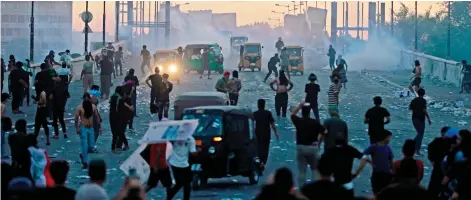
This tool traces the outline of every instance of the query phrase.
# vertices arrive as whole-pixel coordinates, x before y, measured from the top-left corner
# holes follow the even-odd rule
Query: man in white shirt
[[[191,169],[189,162],[189,157],[196,154],[196,143],[194,137],[190,137],[186,140],[176,141],[172,142],[173,149],[168,162],[171,167],[176,184],[170,190],[168,194],[167,199],[172,199],[183,186],[184,194],[184,200],[189,200],[191,191],[191,182],[192,178]]]

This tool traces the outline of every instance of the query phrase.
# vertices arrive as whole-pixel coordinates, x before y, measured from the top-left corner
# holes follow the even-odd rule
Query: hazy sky
[[[248,24],[259,21],[266,21],[275,26],[279,22],[271,20],[267,18],[279,18],[283,21],[283,15],[272,13],[272,11],[281,12],[287,12],[287,7],[277,7],[275,4],[287,5],[289,1],[253,1],[249,2],[245,1],[231,1],[221,2],[199,1],[197,2],[187,1],[189,5],[181,5],[181,11],[194,10],[207,10],[211,9],[215,13],[227,13],[225,12],[237,13],[237,26]],[[93,31],[97,32],[102,30],[103,10],[103,1],[89,1],[89,11],[94,14],[94,18],[90,25]],[[81,12],[85,11],[85,1],[74,1],[73,16],[74,16],[73,25],[74,30],[82,30],[84,26],[79,16]],[[107,24],[106,31],[114,35],[115,1],[108,1],[106,4],[106,22]],[[433,13],[440,9],[439,2],[424,2],[420,1],[418,4],[419,13],[424,13],[431,5]],[[349,26],[355,26],[357,19],[356,15],[357,1],[349,1]],[[338,2],[338,25],[342,26],[342,2]],[[390,21],[390,16],[391,2],[386,2],[386,21]],[[414,1],[401,1],[412,10],[414,9]],[[366,24],[367,16],[367,0],[364,3],[364,24]],[[400,6],[400,1],[395,1],[393,9],[397,11]],[[309,1],[307,6],[315,7],[316,3],[315,1]],[[325,2],[320,1],[316,4],[321,8],[324,8]],[[183,4],[186,2],[180,1],[172,1],[172,4]],[[327,17],[327,28],[330,24],[330,17]],[[145,19],[148,19],[147,7],[146,9]],[[327,4],[327,9],[330,9],[330,1]],[[151,11],[153,13],[153,1]],[[329,12],[327,16],[331,16]],[[146,1],[146,8],[148,4]],[[150,16],[153,18],[153,14]]]

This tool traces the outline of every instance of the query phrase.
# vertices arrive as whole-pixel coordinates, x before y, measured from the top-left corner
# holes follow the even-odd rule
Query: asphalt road
[[[411,121],[411,116],[407,109],[411,98],[397,98],[393,96],[398,87],[387,83],[378,77],[385,77],[398,84],[406,86],[400,72],[396,73],[372,72],[368,75],[363,75],[358,72],[349,72],[347,88],[342,90],[340,100],[340,116],[349,124],[350,142],[362,152],[367,146],[368,141],[363,120],[366,110],[373,106],[372,99],[375,95],[383,96],[383,104],[391,113],[392,122],[386,127],[393,132],[392,148],[396,159],[401,159],[401,148],[405,139],[413,138],[415,134]],[[192,199],[251,199],[256,195],[270,173],[283,166],[289,167],[297,175],[295,156],[294,128],[288,119],[277,119],[277,125],[281,136],[279,141],[272,141],[268,165],[259,185],[248,185],[248,178],[238,177],[233,177],[214,180],[210,178],[208,187],[199,191],[192,192]],[[438,135],[441,126],[448,125],[460,128],[468,127],[471,122],[471,113],[463,108],[457,109],[453,108],[449,102],[461,98],[469,98],[469,96],[460,96],[456,93],[443,95],[444,91],[458,89],[431,83],[430,87],[426,87],[428,95],[439,97],[434,104],[430,109],[431,117],[433,122],[431,126],[427,126],[424,141],[424,146]],[[108,175],[105,187],[111,196],[114,196],[122,185],[125,175],[119,168],[120,164],[129,156],[132,151],[117,154],[111,153],[111,135],[108,120],[108,102],[100,104],[100,112],[104,120],[104,128],[103,135],[99,137],[97,145],[99,153],[91,154],[90,158],[100,158],[105,160],[108,166]],[[82,170],[79,162],[80,142],[73,126],[73,122],[69,121],[68,126],[69,139],[51,140],[52,146],[45,147],[45,141],[42,136],[39,145],[47,149],[49,155],[58,159],[67,159],[71,164],[71,169],[68,180],[68,186],[75,188],[87,181],[86,170]],[[262,98],[267,99],[267,106],[274,114],[274,94],[267,85],[262,82],[266,72],[251,72],[247,71],[239,74],[243,86],[239,102],[241,106],[248,106],[255,111],[257,99]],[[306,71],[304,76],[292,76],[294,88],[289,95],[289,105],[297,105],[304,97],[304,85],[307,81],[307,74],[313,72],[317,74],[321,88],[320,99],[320,113],[321,119],[326,119],[327,115],[326,105],[330,71],[317,69]],[[138,147],[137,141],[147,130],[149,121],[157,120],[149,115],[149,89],[141,86],[138,90],[137,111],[138,117],[134,119],[135,132],[127,133],[132,150]],[[180,84],[174,83],[174,89],[171,95],[171,103],[178,94],[191,91],[214,91],[216,80],[222,76],[215,73],[212,80],[200,79],[198,75],[193,73],[188,75],[184,74]],[[371,192],[369,179],[371,170],[368,166],[364,171],[355,181],[356,195],[370,196]],[[73,98],[69,99],[66,116],[72,116],[74,109],[81,101],[81,83],[77,82],[72,84],[71,89]],[[26,112],[26,116],[14,115],[13,120],[24,116],[30,123],[34,120],[35,105],[22,109]],[[164,193],[161,187],[148,193],[150,199],[164,199]],[[425,177],[422,183],[426,185],[430,177],[431,169],[430,163],[426,161]],[[119,84],[124,77],[122,76],[114,80],[115,85]],[[235,69],[235,65],[231,63],[226,63],[230,68]],[[173,104],[171,104],[171,118],[173,118]],[[179,193],[176,199],[181,198],[183,193]],[[140,74],[140,69],[135,71]]]

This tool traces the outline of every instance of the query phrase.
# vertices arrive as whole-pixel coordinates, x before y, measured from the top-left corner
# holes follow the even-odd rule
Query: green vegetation
[[[426,54],[436,56],[436,57],[447,58],[447,43],[448,25],[449,19],[447,7],[448,2],[436,3],[441,7],[440,11],[433,15],[431,13],[429,8],[426,13],[418,16],[418,50]],[[453,1],[451,4],[451,27],[450,31],[451,39],[451,55],[449,59],[460,61],[464,59],[471,60],[471,2],[467,1]],[[414,29],[415,23],[415,14],[413,8],[409,8],[401,3],[401,8],[395,14],[394,35],[405,45],[407,49],[414,49],[414,43],[415,33]]]

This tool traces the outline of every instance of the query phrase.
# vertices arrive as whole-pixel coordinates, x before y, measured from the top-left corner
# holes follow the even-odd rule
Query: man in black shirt
[[[378,96],[377,96],[373,98],[373,99],[375,106],[367,111],[365,115],[364,123],[369,125],[368,126],[368,133],[370,140],[370,144],[376,143],[378,141],[377,139],[377,135],[381,133],[384,129],[384,125],[390,123],[391,119],[390,118],[390,114],[386,108],[381,107],[382,102],[382,98]],[[386,118],[386,121],[383,120]]]
[[[320,157],[318,164],[317,169],[320,175],[320,179],[316,181],[313,181],[303,186],[302,186],[301,190],[302,194],[310,200],[349,200],[354,199],[352,196],[348,197],[345,190],[343,188],[332,181],[332,174],[334,173],[334,169],[325,154]]]
[[[142,57],[141,69],[143,77],[146,74],[144,68],[146,66],[148,67],[150,72],[153,70],[151,70],[151,66],[150,62],[151,56],[150,52],[146,49],[148,47],[145,45],[143,45],[143,49],[141,50],[141,54],[140,54]]]
[[[212,79],[210,77],[211,68],[210,70],[209,52],[209,48],[205,48],[204,50],[203,48],[203,53],[201,55],[202,65],[203,63],[202,71],[200,72],[201,74],[200,73],[200,78],[202,78],[204,71],[204,70],[208,70],[208,79]]]
[[[276,54],[272,57],[270,59],[268,63],[268,69],[269,71],[264,80],[265,83],[270,76],[273,71],[275,73],[275,77],[278,77],[278,71],[276,67],[276,64],[280,63],[280,58],[278,57],[278,53],[274,53]]]
[[[132,103],[134,106],[136,105],[137,97],[136,87],[139,85],[139,81],[137,77],[134,74],[135,70],[131,68],[128,73],[129,74],[125,77],[124,81],[127,87],[130,87],[130,89],[126,91],[128,96],[131,98]],[[133,118],[138,116],[136,114],[136,109],[134,109],[134,111],[130,119],[129,124],[129,129],[133,130]],[[128,84],[126,83],[130,81],[133,83]]]
[[[122,118],[118,115],[118,108],[120,100],[121,97],[124,96],[123,90],[122,86],[117,86],[115,89],[115,93],[111,96],[110,101],[109,121],[112,135],[112,148],[111,148],[113,152],[116,152],[116,148],[118,143],[120,124],[122,122],[118,121]]]
[[[113,64],[110,60],[107,55],[104,55],[100,62],[101,73],[100,74],[100,83],[101,83],[100,87],[102,96],[101,98],[104,99],[108,98],[110,93],[111,83],[111,76],[114,70],[113,68]]]
[[[162,84],[163,84],[161,75],[159,74],[160,72],[159,68],[157,66],[155,69],[155,74],[149,76],[147,80],[146,79],[146,84],[151,88],[150,107],[150,112],[153,113],[157,113],[157,101],[161,92],[161,90]]]
[[[316,119],[320,121],[318,106],[318,94],[320,91],[320,87],[316,82],[317,78],[315,74],[311,73],[309,77],[309,79],[310,83],[306,84],[305,87],[305,94],[306,92],[305,102],[309,103],[311,106],[311,108],[316,118]]]
[[[425,119],[426,117],[430,126],[432,123],[427,110],[427,103],[425,99],[424,100],[425,90],[421,87],[417,92],[418,96],[412,100],[409,106],[409,110],[412,111],[412,121],[413,125],[416,130],[417,134],[414,140],[416,141],[416,147],[417,155],[421,155],[420,150],[425,130]]]
[[[23,74],[23,79],[28,85],[27,89],[26,87],[25,89],[24,98],[26,98],[27,106],[31,105],[30,104],[30,77],[34,76],[33,75],[33,73],[25,70],[23,68],[19,68],[22,70]],[[26,59],[27,64],[26,64],[28,69],[31,69],[30,62],[30,60],[28,59]],[[23,104],[23,99],[22,102]]]
[[[164,117],[167,119],[168,119],[168,112],[170,104],[169,94],[173,89],[173,85],[172,83],[168,81],[169,75],[164,73],[162,76],[162,87],[159,96],[157,105],[158,107],[158,117],[159,121],[163,119],[161,118]]]
[[[334,179],[336,184],[343,187],[352,197],[354,196],[352,171],[354,159],[360,159],[364,156],[361,152],[354,147],[350,146],[347,141],[343,138],[344,139],[337,139],[336,146],[327,150],[323,155],[328,161],[330,166],[333,171]]]
[[[315,180],[315,171],[317,164],[317,156],[319,149],[319,145],[318,141],[319,135],[324,133],[325,129],[318,120],[310,118],[310,112],[311,108],[309,104],[302,101],[299,105],[292,110],[291,115],[291,119],[296,129],[297,161],[299,174],[298,177],[298,183],[300,187],[305,183],[306,179],[306,168],[308,164],[310,168],[312,174],[311,180]],[[297,114],[302,108],[302,117],[298,117]]]
[[[67,85],[63,84],[58,84],[54,89],[52,93],[51,93],[53,105],[53,120],[52,125],[54,128],[55,135],[52,137],[55,139],[59,139],[59,128],[58,123],[60,123],[64,137],[64,138],[68,138],[67,136],[66,129],[66,125],[64,119],[64,115],[67,99],[69,98],[69,94],[67,90]]]
[[[273,117],[271,112],[265,109],[265,103],[266,103],[264,99],[259,99],[257,103],[258,105],[258,110],[253,113],[255,121],[255,134],[257,139],[258,145],[258,152],[262,165],[265,166],[267,162],[269,153],[269,147],[271,139],[270,127],[274,132],[278,141],[279,139],[279,135],[275,125],[275,121]]]
[[[10,73],[9,77],[10,81],[10,86],[12,94],[12,110],[14,114],[19,114],[24,113],[18,108],[20,107],[24,97],[25,89],[29,87],[29,84],[25,82],[23,70],[21,69],[23,64],[22,62],[16,62],[13,68]]]

